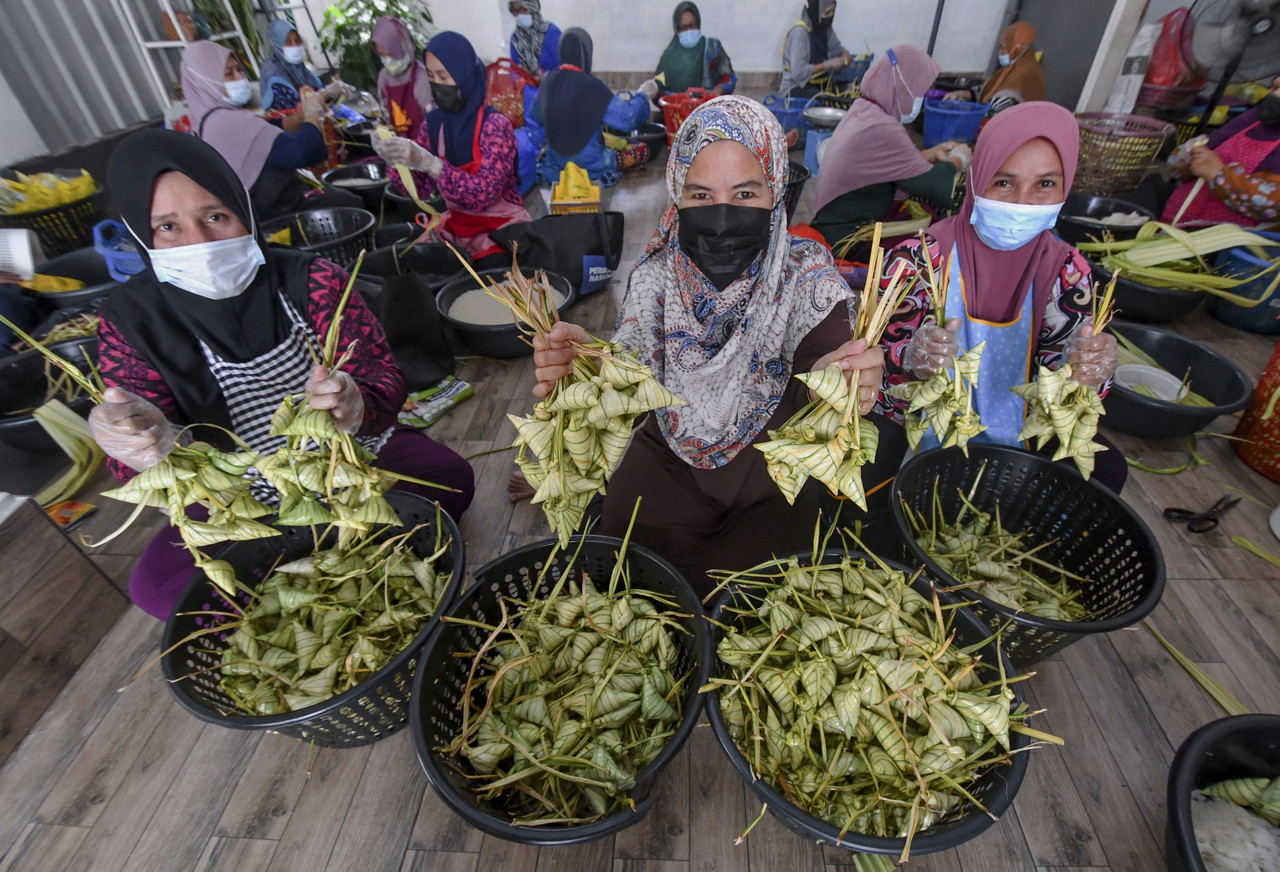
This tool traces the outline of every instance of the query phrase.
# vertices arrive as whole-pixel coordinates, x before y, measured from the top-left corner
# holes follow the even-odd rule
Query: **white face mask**
[[[529,29],[533,27],[533,16],[527,12],[514,16],[518,27],[525,29]]]
[[[910,124],[918,117],[921,111],[923,103],[923,97],[914,97],[911,108],[908,113],[900,116],[900,119],[903,124]]]
[[[1011,203],[976,196],[970,222],[981,241],[991,248],[1002,251],[1015,250],[1030,242],[1041,233],[1055,225],[1062,203],[1039,205]]]
[[[679,32],[678,36],[679,42],[683,48],[690,49],[697,45],[701,37],[700,30],[694,29]]]
[[[1008,54],[1002,52],[998,54],[998,61],[999,65],[1003,67],[1011,65],[1011,56]]]
[[[224,300],[240,296],[248,287],[265,261],[265,255],[251,232],[244,236],[165,249],[147,249],[154,274],[159,281],[169,283],[182,290],[210,300]]]
[[[306,54],[305,47],[300,45],[298,46],[284,46],[282,49],[282,56],[285,61],[290,64],[297,64],[301,63],[305,60]]]
[[[381,63],[390,75],[397,76],[403,74],[408,68],[411,62],[411,56],[407,56],[403,58],[395,58],[388,56],[381,56]]]
[[[249,102],[252,95],[252,89],[249,81],[245,78],[235,80],[226,82],[225,87],[228,102],[234,106],[242,106]]]

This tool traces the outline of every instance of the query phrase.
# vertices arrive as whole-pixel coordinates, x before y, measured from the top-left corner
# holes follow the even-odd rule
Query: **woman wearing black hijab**
[[[218,425],[235,433],[256,451],[272,451],[283,441],[268,432],[270,417],[285,395],[307,391],[312,407],[330,410],[336,425],[378,456],[377,466],[457,489],[456,493],[404,484],[441,503],[455,519],[466,509],[474,492],[472,470],[459,455],[415,430],[397,427],[396,416],[406,396],[404,377],[394,363],[381,325],[354,292],[343,311],[339,347],[355,346],[351,360],[337,373],[313,364],[308,345],[318,348],[333,319],[349,276],[338,266],[316,255],[261,245],[245,187],[218,152],[198,139],[170,131],[144,130],[127,137],[112,155],[106,175],[123,219],[138,242],[148,268],[113,295],[102,308],[98,334],[101,377],[108,388],[104,403],[92,411],[89,423],[114,475],[122,480],[160,461],[171,451],[180,428],[194,424]],[[173,546],[181,540],[175,527],[162,529],[141,556],[130,580],[130,597],[147,612],[164,620],[195,572],[190,553]],[[216,427],[205,427],[196,436],[229,449],[229,439]],[[278,500],[273,491],[256,494],[265,501]]]
[[[570,161],[587,171],[592,180],[612,187],[619,179],[617,153],[606,146],[603,137],[603,117],[613,98],[613,92],[602,81],[591,74],[593,47],[590,35],[583,29],[575,27],[564,31],[559,48],[561,66],[544,77],[531,116],[533,122],[545,128],[548,143],[538,162],[538,182],[553,185]]]

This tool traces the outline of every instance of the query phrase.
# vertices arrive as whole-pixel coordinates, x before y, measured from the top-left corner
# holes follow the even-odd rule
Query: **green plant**
[[[372,27],[377,18],[384,15],[398,18],[406,24],[419,51],[424,47],[432,32],[432,19],[426,0],[341,0],[326,9],[320,35],[322,48],[339,56],[338,64],[343,80],[359,88],[372,89],[375,85],[380,64],[371,43]]]
[[[248,44],[248,48],[256,60],[262,58],[260,35],[254,20],[254,9],[251,0],[231,0],[230,4]],[[193,11],[204,18],[213,32],[225,32],[230,30],[232,25],[227,17],[225,7],[216,0],[194,0]],[[245,58],[238,57],[248,76],[253,77],[253,67],[245,63]],[[240,57],[242,47],[238,41],[234,41],[229,47]],[[207,38],[203,34],[199,38]]]

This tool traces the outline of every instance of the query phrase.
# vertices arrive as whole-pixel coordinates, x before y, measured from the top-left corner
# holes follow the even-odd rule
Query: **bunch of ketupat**
[[[955,358],[951,368],[944,368],[927,380],[907,382],[889,387],[888,393],[895,398],[907,400],[909,405],[904,417],[904,426],[910,448],[916,449],[927,430],[931,428],[942,447],[959,447],[967,457],[967,442],[988,428],[982,424],[973,406],[973,390],[977,385],[985,340]],[[926,325],[945,318],[950,269],[945,270],[940,281],[930,261],[926,276],[929,284],[927,290],[933,313],[925,319]]]
[[[960,493],[961,507],[953,522],[943,519],[940,494],[934,492],[932,509],[929,519],[903,504],[913,538],[941,568],[961,584],[948,590],[970,589],[999,605],[1034,616],[1059,621],[1078,621],[1088,617],[1088,611],[1079,601],[1082,586],[1090,581],[1037,557],[1037,552],[1052,544],[1053,540],[1022,550],[1027,531],[1015,534],[1003,529],[998,505],[994,514],[978,510],[971,501],[984,473],[981,469],[969,494]]]
[[[466,777],[476,795],[520,826],[585,824],[634,805],[627,794],[637,773],[659,755],[681,722],[686,673],[676,676],[678,650],[675,633],[686,632],[671,609],[674,604],[656,592],[630,588],[624,545],[609,581],[599,589],[587,575],[567,566],[546,598],[538,598],[536,585],[527,600],[503,604],[500,624],[483,627],[490,635],[474,655],[464,693],[462,730],[443,751]]]
[[[728,627],[717,648],[720,671],[703,690],[716,690],[723,721],[752,770],[799,808],[846,832],[906,839],[901,858],[907,860],[915,833],[979,804],[967,790],[989,767],[1008,762],[1011,730],[1053,739],[1023,726],[1025,708],[1014,709],[1010,680],[996,664],[981,663],[977,651],[985,645],[965,647],[957,642],[950,622],[953,606],[919,595],[902,573],[886,565],[828,550],[821,558],[776,560],[723,578],[734,592],[723,618]]]
[[[1010,389],[1027,401],[1027,413],[1024,425],[1018,436],[1019,440],[1035,439],[1037,451],[1056,435],[1060,444],[1051,459],[1055,461],[1071,457],[1084,479],[1088,480],[1094,468],[1094,454],[1107,448],[1093,441],[1101,415],[1106,413],[1098,390],[1080,384],[1073,379],[1071,363],[1064,361],[1056,371],[1040,365],[1035,381]],[[1093,303],[1092,324],[1094,334],[1100,336],[1112,319],[1114,289],[1119,275],[1117,271],[1113,276],[1100,300],[1095,292]]]
[[[866,502],[861,472],[863,466],[874,461],[878,444],[878,432],[874,425],[859,416],[858,370],[843,371],[837,362],[823,370],[795,375],[816,397],[776,430],[769,431],[769,441],[754,445],[766,456],[767,470],[789,503],[793,502],[810,476],[822,481],[834,495],[844,495],[865,511]],[[868,275],[852,331],[853,339],[865,338],[870,348],[877,343],[890,317],[911,285],[902,286],[901,277],[905,265],[900,265],[884,293],[879,295],[879,279],[883,258],[877,225]]]
[[[1280,827],[1280,777],[1244,777],[1226,780],[1203,787],[1201,791],[1206,795],[1232,802],[1251,811],[1274,826]]]
[[[233,629],[222,652],[220,685],[242,710],[253,715],[272,715],[303,709],[345,692],[383,668],[412,641],[438,607],[452,573],[437,570],[436,563],[451,543],[442,540],[437,526],[436,552],[419,558],[407,549],[412,530],[381,542],[366,541],[352,548],[328,548],[279,566],[260,584],[240,618],[219,629]]]
[[[507,416],[516,429],[517,464],[535,491],[532,502],[541,506],[562,547],[580,526],[588,504],[595,495],[605,492],[606,484],[624,453],[636,418],[647,412],[684,403],[657,380],[651,369],[617,344],[590,338],[586,344],[574,343],[575,352],[571,374],[561,379],[528,417]],[[533,335],[546,335],[559,319],[545,273],[539,270],[532,278],[523,275],[515,263],[505,282],[490,282],[485,293],[507,305],[531,344]],[[485,282],[473,272],[474,279],[484,288]]]

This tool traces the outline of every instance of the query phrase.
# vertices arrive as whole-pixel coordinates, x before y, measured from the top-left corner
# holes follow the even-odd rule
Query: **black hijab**
[[[561,68],[544,76],[537,98],[548,142],[555,151],[569,158],[582,151],[599,131],[605,114],[613,98],[613,92],[600,80],[591,74],[593,45],[591,38],[585,30],[573,26],[563,33],[559,47]],[[579,69],[565,69],[566,64]]]
[[[151,368],[158,372],[176,399],[185,423],[208,423],[230,428],[230,416],[225,400],[202,352],[201,341],[222,359],[241,363],[269,351],[284,340],[292,326],[278,298],[282,292],[305,319],[308,311],[308,273],[313,254],[264,247],[266,262],[242,295],[224,300],[210,300],[155,279],[146,250],[141,252],[148,268],[111,296],[102,308],[102,316],[117,328]],[[106,180],[122,219],[145,249],[154,247],[150,220],[155,183],[164,172],[179,172],[196,182],[226,206],[246,228],[256,228],[247,192],[233,170],[213,147],[193,136],[165,130],[147,129],[124,138],[108,162]]]

